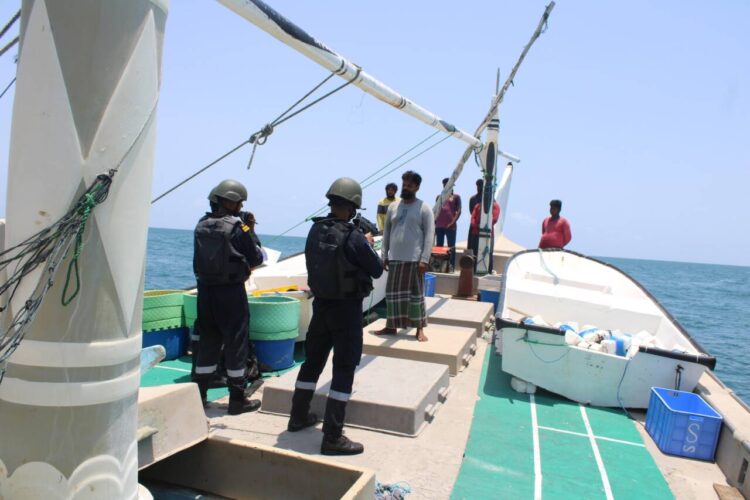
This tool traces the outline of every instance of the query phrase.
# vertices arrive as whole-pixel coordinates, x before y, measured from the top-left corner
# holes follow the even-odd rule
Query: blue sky
[[[570,249],[591,255],[749,265],[750,232],[746,227],[746,191],[750,183],[750,3],[737,1],[714,2],[682,1],[644,2],[558,1],[547,30],[532,49],[501,106],[500,148],[522,157],[514,176],[506,223],[506,235],[524,246],[536,246],[550,198],[560,198],[574,234]],[[465,130],[473,131],[485,113],[493,93],[498,66],[503,81],[544,11],[544,1],[506,2],[378,2],[270,0],[271,5],[308,32],[402,94]],[[327,75],[326,71],[211,0],[172,0],[165,39],[154,183],[155,196],[234,146],[275,117]],[[276,234],[288,229],[323,204],[326,188],[336,176],[365,177],[432,133],[431,129],[350,86],[278,128],[258,152],[251,170],[245,170],[251,149],[245,148],[152,207],[152,227],[191,228],[206,206],[206,193],[221,179],[233,176],[249,187],[248,208],[256,213],[261,234]],[[465,147],[460,141],[448,140],[382,181],[397,180],[407,167],[423,175],[422,197],[432,201]],[[13,94],[0,99],[0,156],[7,158]],[[456,188],[467,203],[479,170],[470,162]],[[383,192],[379,185],[365,191],[366,214],[374,219],[374,207]],[[0,87],[14,76],[11,53],[0,58]],[[9,19],[19,4],[5,1],[0,6],[0,19]],[[466,213],[459,222],[459,239],[464,239],[469,225]],[[309,227],[304,224],[290,234],[303,236]]]

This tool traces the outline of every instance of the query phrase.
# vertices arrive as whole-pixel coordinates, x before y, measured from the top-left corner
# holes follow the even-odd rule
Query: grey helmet
[[[362,200],[362,189],[359,183],[354,179],[346,177],[342,177],[335,180],[330,187],[325,196],[330,200],[333,197],[341,198],[354,204],[357,209],[361,208]]]
[[[213,203],[220,203],[219,197],[233,202],[246,201],[247,199],[247,191],[244,185],[238,181],[230,179],[227,179],[222,181],[212,189],[208,197],[209,201]]]

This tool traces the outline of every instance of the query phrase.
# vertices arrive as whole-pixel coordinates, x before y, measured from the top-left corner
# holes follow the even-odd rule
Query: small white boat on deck
[[[514,255],[507,263],[501,293],[498,318],[499,340],[503,355],[502,370],[516,377],[578,402],[597,406],[643,408],[648,406],[651,386],[664,387],[692,391],[705,370],[714,368],[716,360],[705,351],[649,292],[628,275],[613,266],[573,252],[562,250],[527,250]]]

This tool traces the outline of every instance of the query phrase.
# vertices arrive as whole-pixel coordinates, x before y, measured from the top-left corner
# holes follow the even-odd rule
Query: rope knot
[[[273,133],[274,129],[272,124],[269,123],[261,128],[261,130],[255,133],[250,137],[249,142],[252,144],[264,145],[268,137]]]

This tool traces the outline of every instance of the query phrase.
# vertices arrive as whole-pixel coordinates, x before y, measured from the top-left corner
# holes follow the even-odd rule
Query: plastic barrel
[[[434,297],[435,293],[435,286],[436,276],[431,273],[425,273],[424,278],[424,293],[425,297]]]
[[[496,314],[500,296],[500,292],[497,291],[483,290],[479,289],[480,298],[481,302],[486,302],[493,303],[494,311]]]
[[[256,354],[259,362],[266,365],[274,371],[290,368],[294,365],[294,355],[295,338],[290,339],[278,340],[254,340]]]
[[[248,301],[250,314],[250,322],[249,329],[251,333],[251,338],[253,333],[275,333],[288,331],[299,328],[300,302],[296,298],[274,295],[254,297],[248,297]]]

